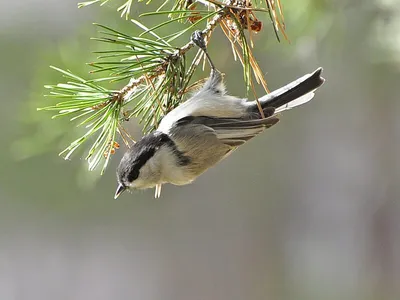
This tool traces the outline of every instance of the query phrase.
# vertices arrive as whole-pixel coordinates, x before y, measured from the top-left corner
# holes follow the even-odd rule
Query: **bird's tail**
[[[305,75],[298,79],[260,98],[259,101],[263,109],[270,107],[275,108],[275,112],[280,112],[297,106],[305,103],[311,100],[314,96],[314,91],[324,83],[325,79],[321,75],[323,68],[318,68],[317,70],[310,74]]]

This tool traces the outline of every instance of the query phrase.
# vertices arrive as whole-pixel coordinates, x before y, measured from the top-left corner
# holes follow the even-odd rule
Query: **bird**
[[[156,130],[144,136],[129,148],[122,158],[117,168],[117,180],[118,184],[114,198],[116,199],[126,190],[155,188],[155,198],[160,197],[162,185],[168,183],[179,186],[192,183],[196,178],[229,155],[240,146],[277,123],[281,112],[303,104],[311,100],[315,92],[326,80],[321,76],[323,69],[319,68],[278,89],[259,98],[257,102],[229,95],[223,83],[223,75],[215,66],[208,53],[202,31],[195,31],[190,38],[203,51],[211,68],[210,76],[201,88],[187,100],[166,114],[162,119]]]

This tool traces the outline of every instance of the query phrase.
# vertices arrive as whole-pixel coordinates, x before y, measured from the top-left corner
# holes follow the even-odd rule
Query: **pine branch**
[[[119,92],[120,97],[123,98],[134,88],[141,84],[145,83],[146,81],[151,80],[165,73],[166,69],[163,67],[154,70],[154,72],[150,74],[145,74],[134,80],[131,80],[129,84],[123,87]],[[173,53],[170,54],[169,59],[178,59],[186,54],[189,50],[195,46],[193,42],[191,41],[186,44],[180,48],[176,49]],[[206,28],[202,32],[207,35],[216,27],[218,23],[222,18],[224,14],[218,14],[213,20],[208,23]]]
[[[255,8],[249,0],[229,0],[225,1],[211,0],[175,0],[171,10],[162,10],[169,1],[165,0],[156,11],[143,14],[139,17],[167,16],[168,20],[150,28],[135,20],[130,20],[143,32],[136,37],[100,24],[94,24],[101,29],[101,37],[93,39],[111,45],[116,49],[95,52],[99,54],[98,61],[89,64],[95,69],[90,73],[108,74],[97,79],[86,80],[68,71],[53,67],[57,71],[62,73],[68,80],[67,84],[47,85],[51,96],[66,100],[40,110],[58,111],[55,117],[71,116],[71,121],[82,120],[77,126],[85,126],[86,133],[60,153],[67,159],[84,143],[90,139],[95,138],[86,157],[89,164],[89,170],[93,170],[103,161],[102,174],[112,155],[119,146],[116,140],[118,134],[129,148],[131,136],[123,127],[123,122],[132,117],[139,117],[145,132],[155,129],[163,116],[182,102],[185,94],[197,84],[190,85],[190,81],[203,56],[200,50],[187,68],[186,53],[195,46],[191,41],[179,47],[174,46],[173,42],[186,33],[194,31],[194,27],[206,23],[202,31],[208,41],[215,27],[220,26],[231,44],[234,56],[238,57],[243,66],[246,86],[254,92],[253,77],[268,91],[265,80],[252,52],[253,43],[252,34],[262,31],[262,23],[255,16],[255,11],[268,12],[273,22],[273,27],[279,41],[278,31],[282,32],[285,38],[283,17],[279,0],[258,0],[260,7]],[[191,24],[185,28],[164,36],[157,33],[161,29],[175,23],[184,21]],[[104,82],[117,82],[129,79],[129,83],[118,90],[110,90],[100,86]],[[133,0],[129,0],[118,9],[124,16],[128,16]],[[77,6],[81,7],[96,3],[103,5],[111,0],[95,0],[81,3]],[[197,9],[197,4],[205,5],[206,10]],[[266,4],[265,8],[260,6]]]

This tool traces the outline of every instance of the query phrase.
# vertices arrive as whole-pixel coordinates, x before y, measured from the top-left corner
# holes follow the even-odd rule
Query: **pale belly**
[[[230,148],[228,152],[226,148],[224,151],[215,152],[211,155],[198,155],[188,166],[180,167],[173,166],[169,166],[168,170],[164,169],[163,176],[163,183],[170,183],[176,185],[184,185],[192,183],[195,179],[229,155],[233,149]],[[221,148],[218,150],[222,150]]]

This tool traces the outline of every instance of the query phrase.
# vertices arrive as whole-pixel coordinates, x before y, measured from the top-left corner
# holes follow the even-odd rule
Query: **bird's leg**
[[[205,84],[204,88],[209,89],[217,93],[223,94],[225,93],[225,89],[222,83],[222,74],[217,70],[208,53],[205,42],[204,38],[204,34],[201,30],[197,30],[191,35],[191,39],[195,45],[199,47],[205,54],[207,58],[209,64],[211,68],[211,72],[209,80]]]
[[[208,53],[205,42],[204,37],[204,33],[202,32],[203,31],[197,30],[192,34],[191,39],[195,45],[199,47],[205,54],[212,70],[213,71],[215,71],[216,70],[215,66],[212,61]]]

